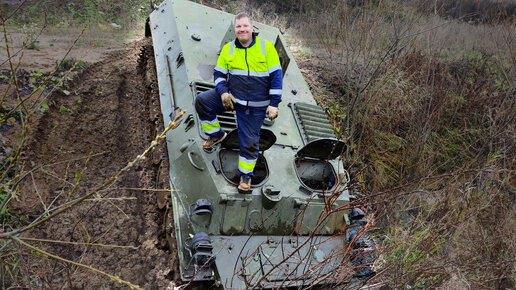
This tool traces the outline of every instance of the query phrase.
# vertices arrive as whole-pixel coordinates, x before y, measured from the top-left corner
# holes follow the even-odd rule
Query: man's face
[[[252,39],[253,26],[250,22],[249,18],[245,17],[238,19],[235,20],[235,31],[237,39],[243,44],[249,44],[249,43]]]

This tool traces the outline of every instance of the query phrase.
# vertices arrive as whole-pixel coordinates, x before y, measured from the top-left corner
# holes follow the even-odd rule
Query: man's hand
[[[278,114],[279,111],[277,107],[269,106],[268,105],[266,112],[269,116],[269,119],[272,121],[277,118]]]
[[[221,95],[221,99],[224,107],[228,110],[233,109],[233,104],[235,101],[234,97],[230,94],[226,92]]]

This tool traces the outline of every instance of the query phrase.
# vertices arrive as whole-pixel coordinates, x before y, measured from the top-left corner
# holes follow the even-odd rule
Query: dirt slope
[[[120,32],[108,30],[108,31],[97,28],[90,28],[81,35],[81,30],[69,28],[46,30],[39,35],[40,29],[33,32],[37,38],[34,49],[22,49],[25,41],[27,43],[27,32],[19,32],[20,28],[16,27],[7,27],[7,33],[8,43],[10,50],[11,60],[14,65],[22,69],[29,71],[41,71],[48,72],[54,70],[57,64],[64,58],[71,58],[83,61],[89,63],[97,62],[101,59],[108,53],[124,47],[129,43],[136,39]],[[0,37],[0,69],[10,69],[10,64],[8,58],[4,37]]]
[[[81,73],[73,82],[70,96],[55,95],[50,98],[57,103],[33,121],[31,139],[26,152],[28,161],[23,170],[34,169],[33,178],[26,178],[21,187],[21,195],[19,201],[12,205],[14,211],[28,215],[28,220],[35,218],[46,207],[63,203],[79,177],[80,183],[70,198],[77,198],[101,184],[143,151],[163,127],[160,113],[159,100],[145,83],[153,76],[146,75],[144,67],[149,65],[140,56],[142,48],[149,44],[147,39],[132,43],[124,49],[109,53],[104,59]],[[85,202],[48,222],[41,227],[27,232],[24,236],[46,239],[132,246],[136,248],[115,248],[69,245],[57,245],[31,242],[50,252],[112,274],[146,289],[166,288],[171,283],[170,260],[165,234],[164,215],[171,213],[167,208],[159,210],[156,201],[156,192],[130,189],[168,188],[168,163],[163,145],[144,163],[134,167],[111,186],[97,194],[104,200]],[[126,287],[94,272],[74,267],[24,251],[30,268],[37,273],[32,286],[45,288],[106,289]],[[59,111],[62,104],[71,111],[67,112]]]

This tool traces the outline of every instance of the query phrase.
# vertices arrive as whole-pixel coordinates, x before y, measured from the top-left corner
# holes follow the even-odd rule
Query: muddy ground
[[[150,48],[149,40],[143,39],[132,43],[123,49],[107,52],[102,60],[79,72],[70,85],[71,95],[53,93],[48,100],[56,103],[43,113],[39,112],[32,118],[30,139],[24,153],[25,163],[22,172],[33,171],[21,183],[19,200],[11,204],[11,211],[24,216],[26,221],[34,220],[46,208],[62,204],[69,198],[73,200],[102,184],[137,156],[142,153],[163,127],[156,89],[148,82],[154,78],[147,68],[152,66],[141,54],[145,47]],[[165,217],[170,215],[168,205],[160,209],[157,204],[157,196],[160,192],[145,189],[169,189],[168,172],[168,160],[162,143],[151,157],[133,168],[108,188],[95,194],[93,200],[86,201],[37,228],[24,233],[24,237],[65,241],[128,246],[132,248],[119,248],[28,242],[49,252],[119,277],[123,280],[147,289],[163,289],[172,285],[174,276],[170,265],[174,260],[167,243],[166,232],[171,226]],[[79,289],[110,289],[127,287],[102,275],[41,256],[33,251],[24,250],[24,267],[35,274],[31,278],[32,287],[54,289],[68,288]],[[65,112],[60,111],[61,104],[71,110]]]
[[[84,30],[79,27],[75,28],[45,28],[37,27],[23,29],[19,27],[7,27],[6,37],[2,36],[0,39],[0,69],[9,69],[8,55],[11,55],[11,62],[20,68],[30,71],[51,71],[55,69],[57,64],[65,58],[71,58],[90,63],[97,62],[104,58],[107,53],[123,48],[128,44],[136,40],[143,35],[143,32],[139,33],[124,31],[114,29],[93,27]],[[9,54],[7,52],[7,47],[9,47]],[[7,46],[5,39],[7,37]],[[31,41],[34,43],[30,46]]]
[[[43,112],[37,108],[30,122],[31,127],[28,144],[23,153],[24,165],[20,172],[29,173],[20,185],[20,197],[10,205],[14,214],[25,217],[18,227],[37,218],[45,209],[61,205],[69,199],[78,198],[102,184],[143,151],[163,128],[150,39],[140,39],[119,47],[114,35],[106,37],[105,45],[91,49],[88,59],[80,57],[90,49],[94,38],[83,38],[83,44],[73,48],[68,57],[85,60],[87,65],[73,74],[73,79],[66,88],[69,94],[65,95],[58,89],[44,101],[50,106]],[[180,283],[177,279],[175,251],[171,250],[173,229],[167,191],[155,191],[169,188],[168,161],[165,145],[161,144],[148,159],[134,167],[108,188],[97,193],[89,200],[60,215],[39,227],[25,233],[23,237],[63,241],[123,246],[131,248],[117,248],[28,241],[33,245],[63,258],[84,264],[146,289],[158,289],[171,288]],[[27,272],[35,273],[30,279],[31,287],[50,289],[111,289],[128,287],[103,275],[45,257],[25,248],[22,263]],[[38,44],[39,50],[25,50],[19,66],[19,78],[22,94],[29,95],[31,72],[40,71],[52,72],[67,52],[76,35],[69,32],[67,36],[41,34]],[[11,121],[13,127],[0,129],[1,157],[6,157],[8,148],[12,153],[20,139],[21,123]],[[312,67],[309,61],[301,61],[300,65],[315,94],[326,88],[317,85],[317,67]],[[27,285],[27,280],[19,279],[10,283],[3,283],[0,287]],[[11,86],[6,103],[12,106],[18,102]],[[2,91],[6,90],[9,82],[5,79],[0,85]],[[18,45],[21,34],[10,34]],[[194,285],[199,289],[210,285]],[[0,54],[2,60],[7,56]]]

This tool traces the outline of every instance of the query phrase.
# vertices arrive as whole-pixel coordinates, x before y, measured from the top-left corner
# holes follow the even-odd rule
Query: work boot
[[[226,138],[227,134],[226,131],[223,136],[219,138],[210,138],[202,143],[204,149],[209,149],[216,145],[217,144],[221,142]]]
[[[243,175],[242,177],[241,175],[240,182],[238,188],[239,192],[244,193],[249,193],[251,189],[251,177],[247,175]]]

